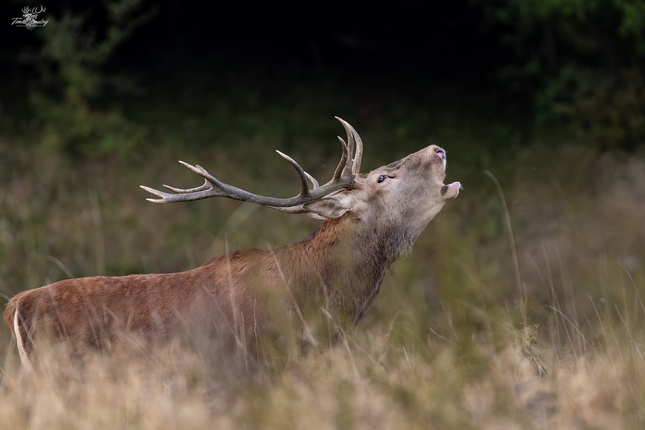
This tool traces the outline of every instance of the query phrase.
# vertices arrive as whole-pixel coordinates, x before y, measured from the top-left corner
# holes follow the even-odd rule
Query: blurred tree
[[[27,62],[33,64],[38,72],[39,80],[31,94],[31,102],[39,119],[43,124],[43,143],[71,155],[91,157],[107,153],[125,151],[132,147],[142,136],[143,129],[127,120],[115,109],[100,107],[101,98],[108,90],[135,91],[136,87],[131,80],[123,76],[110,76],[105,71],[105,65],[115,50],[135,29],[155,13],[155,9],[139,12],[142,0],[103,1],[104,10],[100,12],[104,20],[97,25],[87,23],[89,12],[77,14],[65,9],[59,17],[48,17],[50,22],[36,34],[42,38],[42,44],[36,53],[23,55]]]
[[[472,0],[483,9],[488,19],[500,32],[502,43],[511,50],[514,62],[499,68],[499,77],[514,89],[535,96],[537,119],[541,121],[566,120],[590,143],[607,148],[623,148],[632,149],[645,142],[645,4],[642,0],[501,0],[491,3],[480,0]]]

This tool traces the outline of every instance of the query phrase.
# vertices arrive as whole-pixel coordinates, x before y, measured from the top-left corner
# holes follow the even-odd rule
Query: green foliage
[[[107,153],[127,151],[143,137],[144,129],[128,120],[117,110],[101,106],[102,98],[109,90],[136,90],[135,86],[128,79],[121,76],[110,76],[105,73],[104,66],[119,45],[124,42],[135,28],[150,17],[154,10],[142,14],[137,11],[141,4],[142,0],[121,0],[104,3],[107,13],[107,26],[101,31],[88,23],[88,13],[75,14],[68,10],[64,11],[61,17],[51,17],[47,26],[37,33],[44,41],[36,55],[25,55],[26,60],[36,66],[40,79],[30,98],[36,114],[43,124],[43,144],[76,156],[93,157]]]
[[[500,68],[499,77],[518,91],[535,94],[538,121],[563,121],[570,123],[584,140],[603,147],[622,147],[631,148],[645,141],[645,84],[642,77],[645,73],[645,3],[639,0],[554,0],[542,1],[504,0],[492,4],[484,2],[480,3],[489,20],[495,24],[502,35],[502,41],[511,51],[515,61]]]

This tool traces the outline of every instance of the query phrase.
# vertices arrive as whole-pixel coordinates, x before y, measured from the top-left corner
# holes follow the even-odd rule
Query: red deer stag
[[[299,173],[301,190],[297,196],[285,199],[259,196],[221,182],[201,167],[180,162],[206,180],[202,186],[190,189],[180,189],[166,186],[172,193],[141,187],[160,198],[148,200],[157,203],[165,203],[197,200],[212,197],[224,197],[257,204],[288,213],[304,213],[323,222],[310,236],[301,241],[267,250],[245,249],[214,258],[197,268],[182,273],[133,275],[118,277],[94,277],[63,280],[47,286],[19,293],[8,304],[4,317],[15,338],[23,367],[32,367],[29,358],[39,337],[61,340],[74,354],[88,347],[103,347],[124,333],[134,334],[153,345],[163,345],[199,328],[209,341],[224,349],[241,347],[245,351],[256,351],[260,339],[278,342],[277,328],[288,316],[290,325],[295,320],[303,340],[310,340],[311,331],[304,320],[311,310],[341,321],[357,322],[378,292],[385,275],[393,261],[407,253],[417,237],[448,200],[454,199],[459,194],[460,182],[445,185],[446,152],[436,145],[429,146],[400,160],[363,174],[359,173],[363,148],[359,135],[348,123],[338,118],[347,131],[347,142],[339,137],[344,151],[331,181],[321,186],[291,158],[279,152]]]

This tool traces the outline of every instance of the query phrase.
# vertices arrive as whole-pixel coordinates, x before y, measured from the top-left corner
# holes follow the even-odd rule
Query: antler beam
[[[340,118],[336,117],[344,127],[347,133],[347,143],[339,137],[343,150],[340,161],[331,180],[322,186],[295,161],[287,155],[277,150],[279,155],[288,161],[298,173],[300,180],[300,194],[291,198],[284,199],[257,195],[221,182],[199,165],[193,166],[182,161],[180,163],[204,178],[205,182],[202,186],[188,189],[182,189],[164,185],[172,194],[143,186],[141,188],[161,198],[147,200],[156,203],[166,203],[198,200],[213,197],[224,197],[265,206],[288,213],[300,213],[307,212],[303,204],[316,200],[321,199],[339,189],[352,187],[355,177],[359,174],[363,150],[362,140],[352,126]],[[313,189],[309,188],[308,181],[312,183]]]

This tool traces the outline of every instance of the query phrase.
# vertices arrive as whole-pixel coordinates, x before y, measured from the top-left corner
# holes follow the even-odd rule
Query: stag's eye
[[[382,175],[378,177],[377,183],[381,183],[384,182],[387,177],[386,175]]]

